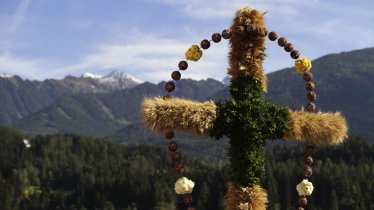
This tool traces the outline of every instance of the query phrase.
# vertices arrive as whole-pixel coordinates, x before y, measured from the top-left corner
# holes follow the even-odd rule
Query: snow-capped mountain
[[[98,75],[87,72],[82,75],[83,78],[90,78],[98,80],[101,83],[115,83],[132,82],[140,84],[144,82],[132,76],[127,74],[124,72],[117,70],[115,70],[104,76],[100,75]]]
[[[132,76],[127,74],[124,72],[123,72],[116,70],[112,71],[112,72],[105,76],[100,77],[99,80],[99,81],[103,83],[114,82],[122,82],[131,81],[137,83],[142,83],[144,82]],[[97,75],[92,75],[95,76],[99,76]]]
[[[81,78],[86,79],[87,79],[93,83],[92,85],[92,89],[94,89],[98,86],[105,89],[110,90],[120,90],[132,87],[142,83],[144,82],[140,80],[119,70],[115,70],[106,75],[98,75],[91,73],[87,72],[82,75]]]
[[[11,78],[12,76],[5,73],[1,73],[0,76],[2,78]]]
[[[98,79],[102,77],[103,76],[93,74],[88,72],[85,73],[81,76],[84,78],[89,78]]]

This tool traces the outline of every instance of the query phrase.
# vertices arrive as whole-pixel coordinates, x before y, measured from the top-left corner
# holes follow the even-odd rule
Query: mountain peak
[[[1,73],[0,76],[2,78],[11,78],[12,76],[5,73]]]
[[[103,77],[101,75],[97,75],[87,72],[83,74],[82,76],[83,78],[87,78],[98,79]]]
[[[113,71],[106,75],[102,77],[102,80],[107,80],[111,79],[118,80],[129,80],[139,84],[144,82],[140,80],[130,75],[129,75],[122,71],[117,70],[113,70]]]

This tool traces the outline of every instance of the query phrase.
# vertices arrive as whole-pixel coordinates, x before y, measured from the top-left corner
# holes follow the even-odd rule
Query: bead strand
[[[174,131],[169,131],[165,133],[165,138],[170,140],[170,143],[168,145],[168,149],[171,153],[171,158],[173,162],[174,166],[174,171],[178,176],[182,176],[185,172],[184,164],[183,166],[182,161],[182,154],[178,151],[178,147],[177,142],[173,140],[174,136]],[[186,52],[186,60],[179,61],[178,66],[179,70],[174,71],[171,73],[171,77],[172,81],[166,82],[165,89],[168,93],[163,97],[164,101],[173,97],[169,94],[174,91],[176,87],[175,83],[181,79],[181,71],[188,69],[188,63],[187,60],[190,60],[197,61],[201,55],[197,58],[193,57],[190,58]],[[231,31],[228,29],[224,29],[221,34],[219,33],[213,33],[210,40],[205,39],[201,41],[200,46],[202,49],[207,50],[211,45],[211,40],[215,43],[219,43],[222,38],[227,39],[231,39]],[[191,194],[183,194],[182,199],[183,203],[187,206],[187,210],[196,210],[196,207],[191,206],[193,202],[193,198]],[[194,49],[193,50],[200,50],[197,45],[193,45]],[[188,51],[192,49],[190,48]]]
[[[316,85],[312,82],[313,78],[313,73],[309,72],[311,65],[304,69],[303,70],[305,71],[303,75],[303,79],[307,82],[305,88],[307,91],[306,97],[309,101],[306,106],[306,110],[309,112],[313,112],[316,110],[316,106],[314,102],[316,100],[317,96],[314,90]],[[289,43],[285,37],[280,37],[278,40],[278,36],[276,32],[273,31],[268,34],[268,38],[272,41],[277,41],[278,45],[284,48],[285,51],[290,53],[291,58],[295,59],[299,59],[300,55],[299,51],[294,49],[293,43]],[[306,142],[305,144],[305,148],[304,167],[303,174],[307,182],[309,177],[311,177],[313,173],[312,166],[313,160],[312,156],[314,152],[314,147],[310,143]],[[299,195],[297,202],[298,207],[297,210],[304,210],[303,206],[304,207],[308,205],[308,201],[305,195]]]

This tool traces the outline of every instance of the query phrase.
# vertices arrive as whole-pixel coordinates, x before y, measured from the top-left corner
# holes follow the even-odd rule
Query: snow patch
[[[87,78],[98,79],[103,77],[101,75],[97,75],[87,72],[83,74],[82,76],[83,78]]]
[[[0,77],[5,78],[11,78],[12,76],[5,73],[1,73],[3,74],[0,74]]]

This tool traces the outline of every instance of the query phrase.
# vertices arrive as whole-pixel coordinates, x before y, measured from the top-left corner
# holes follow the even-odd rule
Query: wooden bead
[[[315,84],[312,82],[307,82],[305,86],[306,90],[311,91],[313,91],[315,88]]]
[[[309,145],[305,147],[305,151],[307,155],[312,156],[314,153],[314,147],[310,145]]]
[[[210,46],[210,42],[206,39],[205,39],[201,41],[200,46],[205,50],[209,48]]]
[[[214,33],[212,36],[212,38],[213,42],[217,43],[221,41],[221,35],[218,33]]]
[[[178,71],[173,71],[171,75],[172,79],[176,81],[180,80],[181,76],[181,73]]]
[[[284,47],[287,43],[287,39],[283,37],[280,37],[278,40],[278,44],[280,47]]]
[[[305,177],[309,177],[312,176],[313,172],[312,168],[310,166],[306,166],[304,169],[304,175]]]
[[[224,29],[226,30],[223,30],[221,34],[224,39],[228,39],[231,38],[231,31],[228,29]]]
[[[307,111],[310,112],[314,112],[316,109],[316,105],[313,103],[311,102],[307,104],[306,107]]]
[[[317,96],[315,92],[313,91],[309,92],[307,94],[307,99],[310,101],[315,101]]]
[[[313,74],[311,72],[307,72],[303,74],[303,79],[308,82],[312,81],[313,79]]]
[[[286,52],[291,52],[294,48],[292,44],[293,43],[289,43],[285,44],[284,48]]]
[[[172,159],[174,162],[178,162],[181,161],[182,157],[180,152],[173,152],[172,155]]]
[[[171,141],[168,146],[169,151],[173,152],[177,151],[178,147],[176,142],[175,141]]]
[[[296,59],[298,59],[300,55],[299,51],[297,50],[292,50],[290,54],[291,58]]]
[[[298,205],[304,207],[308,204],[308,202],[306,198],[304,197],[300,197],[298,200]]]
[[[175,90],[175,85],[171,80],[169,83],[168,81],[165,85],[165,89],[169,92],[171,92]]]
[[[188,67],[188,63],[185,61],[180,61],[178,65],[179,69],[182,70],[186,70]]]
[[[186,206],[190,206],[192,204],[193,200],[192,195],[190,194],[184,194],[183,197],[183,202]]]
[[[174,136],[174,132],[173,131],[169,131],[165,133],[165,138],[170,139],[172,139]]]
[[[298,207],[297,210],[304,210],[304,208],[300,207]]]
[[[276,32],[273,31],[268,34],[268,38],[272,41],[274,41],[278,39],[278,34],[277,36]]]
[[[181,164],[179,163],[174,166],[175,173],[179,174],[183,174],[184,172],[184,166]]]
[[[313,164],[313,158],[310,156],[308,156],[304,158],[304,164],[310,166]]]

